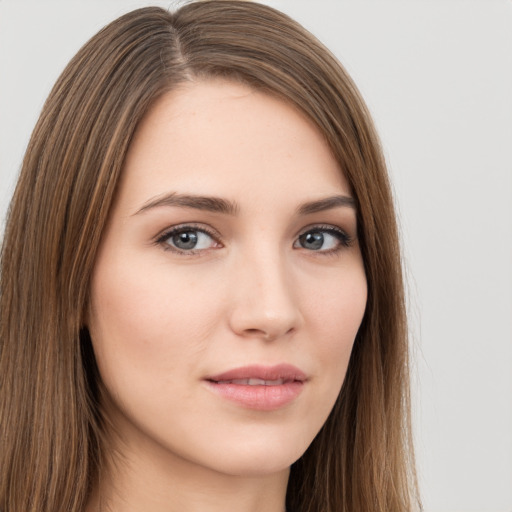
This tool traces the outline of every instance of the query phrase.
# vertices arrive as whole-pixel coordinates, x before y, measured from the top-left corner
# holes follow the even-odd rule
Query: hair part
[[[410,512],[419,502],[414,471],[410,421],[407,331],[399,246],[393,203],[382,153],[369,113],[350,77],[335,58],[311,34],[284,14],[258,3],[226,0],[192,2],[171,13],[156,7],[135,10],[112,22],[85,44],[64,70],[47,99],[28,146],[9,213],[1,255],[0,296],[0,510],[33,512],[82,511],[106,457],[106,424],[100,408],[102,389],[87,330],[82,327],[97,250],[122,171],[124,160],[138,124],[157,99],[183,82],[216,78],[238,81],[295,105],[319,128],[350,184],[357,206],[359,236],[368,285],[368,302],[341,392],[328,420],[302,458],[292,465],[286,507],[297,512]]]

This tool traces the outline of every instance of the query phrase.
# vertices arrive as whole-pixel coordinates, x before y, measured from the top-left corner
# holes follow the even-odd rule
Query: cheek
[[[363,268],[357,267],[356,269],[344,275],[339,279],[333,279],[320,290],[310,296],[308,302],[308,320],[306,324],[311,331],[309,338],[314,341],[316,354],[320,363],[318,371],[320,376],[324,382],[326,396],[337,395],[343,383],[355,338],[363,318],[366,307],[367,295],[367,285]]]
[[[367,285],[365,273],[361,265],[354,265],[344,273],[340,272],[339,276],[331,275],[329,279],[324,279],[321,286],[314,287],[314,283],[309,283],[304,293],[303,301],[307,304],[306,308],[309,322],[325,332],[328,338],[334,337],[340,339],[354,339],[365,312],[367,297]]]
[[[198,285],[192,280],[164,272],[162,268],[154,266],[150,269],[143,266],[117,264],[102,266],[100,261],[92,284],[89,328],[100,373],[108,389],[127,387],[145,389],[171,382],[174,376],[191,367],[207,347],[210,334],[215,325],[215,317],[219,315],[212,306],[212,302],[197,290]],[[132,270],[137,268],[144,269],[140,271]]]

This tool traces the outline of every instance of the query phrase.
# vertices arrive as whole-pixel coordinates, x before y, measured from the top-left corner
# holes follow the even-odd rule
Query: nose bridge
[[[275,244],[269,243],[257,243],[258,247],[240,256],[237,266],[234,300],[231,318],[231,325],[234,331],[242,335],[258,336],[268,339],[274,339],[287,333],[298,327],[300,320],[300,312],[294,292],[292,271],[290,264],[282,250]]]

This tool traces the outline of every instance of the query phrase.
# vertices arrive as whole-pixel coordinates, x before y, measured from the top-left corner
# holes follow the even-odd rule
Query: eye
[[[306,249],[310,251],[325,252],[335,252],[344,248],[349,247],[352,241],[349,235],[337,228],[331,226],[329,227],[321,227],[320,226],[309,230],[300,235],[294,245],[294,247]]]
[[[193,254],[200,251],[221,246],[214,236],[203,228],[200,229],[193,226],[178,226],[166,232],[155,241],[164,246],[164,249],[180,253]]]

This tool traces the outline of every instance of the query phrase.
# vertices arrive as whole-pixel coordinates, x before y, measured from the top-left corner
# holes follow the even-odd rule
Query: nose
[[[237,334],[245,338],[260,338],[267,341],[275,340],[296,331],[302,323],[302,317],[291,272],[283,258],[277,252],[264,255],[253,255],[249,258],[243,258],[237,266],[238,270],[231,275],[235,278],[232,282],[231,294],[232,300],[229,320],[231,329]]]

